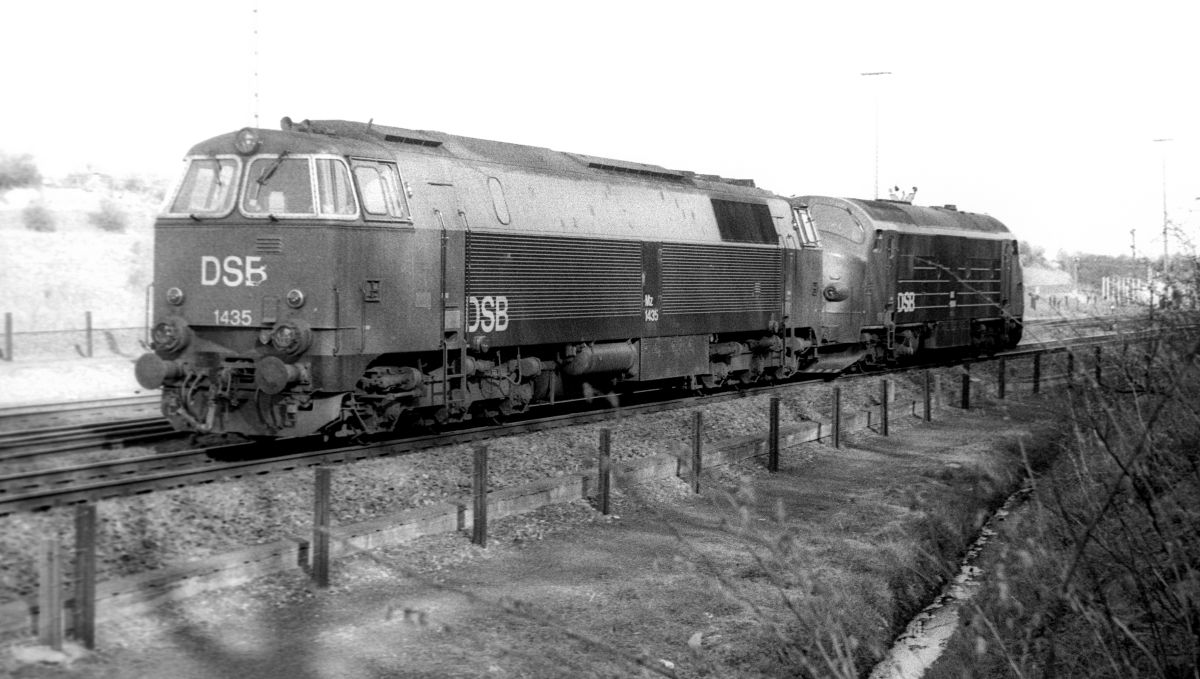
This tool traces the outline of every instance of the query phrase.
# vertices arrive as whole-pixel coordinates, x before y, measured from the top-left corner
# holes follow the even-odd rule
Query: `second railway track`
[[[153,417],[110,422],[63,425],[0,432],[0,463],[60,453],[94,449],[107,449],[145,444],[180,437],[162,417]]]

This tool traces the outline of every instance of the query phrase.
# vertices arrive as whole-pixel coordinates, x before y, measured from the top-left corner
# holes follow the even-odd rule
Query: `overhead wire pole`
[[[1163,245],[1163,272],[1165,278],[1169,253],[1168,244],[1168,234],[1169,226],[1167,200],[1167,180],[1166,169],[1167,163],[1165,146],[1161,157],[1162,177],[1162,205],[1163,225],[1162,229]],[[1173,138],[1159,138],[1151,141],[1158,143],[1172,142]]]
[[[879,199],[879,99],[878,87],[876,85],[874,95],[874,199]],[[864,72],[860,74],[863,76],[887,76],[893,73],[885,70],[876,72]]]
[[[259,129],[259,72],[258,29],[258,8],[256,3],[252,10],[252,40],[253,62],[253,109],[254,127]]]

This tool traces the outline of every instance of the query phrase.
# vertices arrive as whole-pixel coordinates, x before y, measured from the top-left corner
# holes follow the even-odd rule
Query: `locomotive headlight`
[[[308,349],[312,340],[312,331],[305,322],[296,320],[285,320],[277,323],[271,332],[270,339],[271,345],[277,350],[291,356],[298,356]]]
[[[280,325],[275,328],[271,337],[271,341],[275,348],[284,351],[289,351],[294,348],[298,341],[298,335],[294,327],[287,325]]]
[[[152,346],[156,354],[164,358],[168,358],[178,354],[191,342],[192,332],[186,321],[181,318],[172,316],[156,324],[151,332]]]
[[[261,144],[261,139],[257,131],[251,128],[247,127],[239,130],[234,139],[234,146],[236,151],[240,154],[245,155],[249,155],[255,152]]]
[[[293,308],[300,308],[304,303],[306,298],[303,292],[298,289],[291,289],[286,296],[286,300],[288,305]]]
[[[178,306],[184,302],[185,298],[184,292],[179,287],[172,287],[166,291],[166,299],[171,305]]]
[[[822,295],[826,301],[834,302],[846,300],[850,295],[849,288],[845,284],[831,283],[823,290]]]

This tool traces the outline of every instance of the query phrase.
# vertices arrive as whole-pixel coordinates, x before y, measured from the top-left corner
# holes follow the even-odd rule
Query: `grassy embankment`
[[[1134,348],[1107,361],[1099,384],[1091,373],[1068,396],[1070,442],[1055,465],[1037,478],[1037,489],[1028,507],[1006,523],[1002,546],[989,571],[993,574],[971,613],[965,615],[967,626],[929,676],[935,679],[955,677],[1196,677],[1200,671],[1200,346],[1194,335],[1188,340]]]

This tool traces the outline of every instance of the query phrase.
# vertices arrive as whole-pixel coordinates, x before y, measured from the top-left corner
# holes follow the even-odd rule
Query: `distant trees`
[[[38,186],[42,184],[42,176],[31,154],[21,154],[17,155],[0,152],[0,192],[15,188]]]
[[[1047,259],[1044,247],[1032,244],[1027,241],[1019,241],[1019,255],[1020,263],[1023,267],[1038,266],[1048,268],[1050,265]]]

